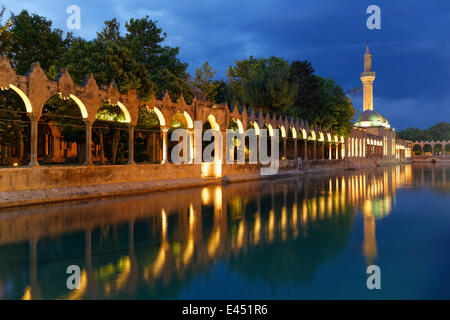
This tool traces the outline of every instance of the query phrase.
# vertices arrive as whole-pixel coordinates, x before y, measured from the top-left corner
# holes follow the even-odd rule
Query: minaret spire
[[[368,44],[367,43],[366,50],[364,56],[364,71],[361,75],[361,80],[363,84],[363,111],[369,110],[373,110],[373,83],[375,79],[375,74],[372,70],[372,56],[370,52]]]

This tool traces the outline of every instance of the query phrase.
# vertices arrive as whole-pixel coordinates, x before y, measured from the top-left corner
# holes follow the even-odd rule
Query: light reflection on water
[[[450,243],[450,234],[442,232],[450,226],[449,200],[450,180],[450,166],[428,165],[408,165],[323,174],[314,174],[291,178],[197,188],[138,196],[50,205],[4,211],[0,213],[0,299],[110,299],[245,298],[249,299],[282,298],[450,298],[449,279],[445,272],[450,265],[448,256],[428,259],[424,252],[444,252]],[[381,266],[383,272],[383,290],[374,294],[365,287],[365,267],[375,263]],[[72,264],[81,266],[81,289],[71,291],[66,288],[66,267]],[[425,223],[419,207],[424,202],[431,211]],[[421,272],[411,268],[405,271],[409,263],[419,264],[425,262]],[[425,242],[424,237],[440,240]]]

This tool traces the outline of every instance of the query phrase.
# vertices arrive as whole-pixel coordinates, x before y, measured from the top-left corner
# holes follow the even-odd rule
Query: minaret
[[[375,72],[372,72],[372,58],[367,44],[366,51],[364,57],[364,71],[361,75],[361,80],[363,84],[363,111],[369,110],[373,110],[373,83],[375,79]]]

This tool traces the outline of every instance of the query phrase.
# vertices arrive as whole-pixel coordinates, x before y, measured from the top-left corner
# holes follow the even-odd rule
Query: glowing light
[[[212,129],[218,131],[220,131],[220,127],[218,123],[217,123],[215,118],[214,115],[209,115],[207,119],[207,120],[210,124]]]
[[[300,129],[300,130],[302,134],[302,137],[305,141],[308,137],[307,136],[307,133],[305,129]]]
[[[88,118],[88,112],[83,102],[77,97],[72,94],[70,94],[70,98],[77,104],[80,109],[82,116],[84,119]]]
[[[19,89],[19,88],[11,84],[8,86],[13,90],[21,97],[24,102],[26,109],[27,112],[30,113],[32,112],[32,106],[30,101],[24,92]]]
[[[291,129],[292,136],[295,140],[297,137],[297,133],[295,128],[293,127],[289,128]]]
[[[185,111],[184,112],[184,116],[186,120],[187,124],[187,127],[190,129],[194,128],[193,127],[193,121],[189,114]]]
[[[281,127],[280,125],[281,137],[284,138],[286,137],[286,131],[283,125]]]
[[[161,111],[156,107],[154,107],[153,110],[157,116],[161,127],[164,127],[166,124],[165,119]]]
[[[272,137],[273,135],[273,129],[271,125],[272,124],[267,124],[267,127],[269,132],[269,136]]]
[[[201,192],[201,197],[202,203],[203,205],[207,205],[210,201],[210,192],[208,188],[204,187]]]
[[[131,121],[131,117],[126,107],[119,101],[118,100],[117,104],[120,108],[124,114],[125,118],[125,122],[128,123],[132,122]]]

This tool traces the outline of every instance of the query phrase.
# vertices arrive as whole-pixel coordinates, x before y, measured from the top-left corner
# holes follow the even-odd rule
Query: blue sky
[[[450,121],[450,43],[449,39],[450,15],[450,2],[443,0],[374,1],[358,0],[231,0],[224,1],[212,0],[108,0],[91,1],[59,0],[36,1],[24,0],[8,0],[0,2],[10,11],[17,12],[24,8],[49,18],[54,22],[54,26],[66,31],[67,7],[74,4],[81,8],[81,29],[74,34],[91,40],[103,26],[103,21],[117,17],[123,26],[129,18],[149,15],[167,34],[166,44],[180,47],[180,58],[189,64],[190,74],[206,60],[216,69],[218,78],[225,77],[225,69],[236,60],[252,55],[258,57],[280,56],[290,60],[310,60],[319,75],[332,77],[346,90],[361,86],[359,78],[363,68],[363,56],[366,38],[370,44],[376,78],[374,85],[374,108],[390,120],[392,126],[398,130],[411,126],[425,128],[439,121]],[[368,30],[366,26],[366,9],[371,3],[381,7],[381,30]],[[352,96],[356,110],[362,110],[362,95]]]

